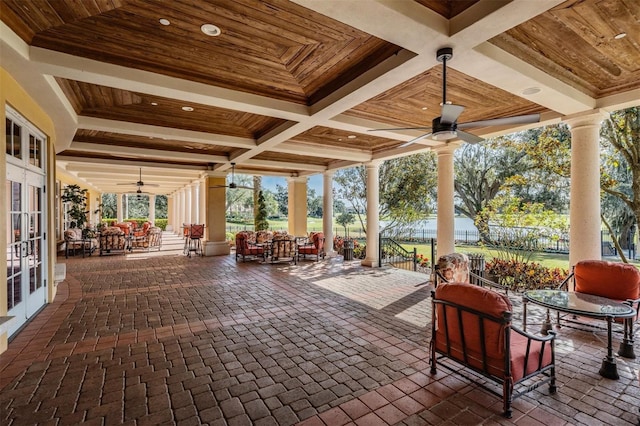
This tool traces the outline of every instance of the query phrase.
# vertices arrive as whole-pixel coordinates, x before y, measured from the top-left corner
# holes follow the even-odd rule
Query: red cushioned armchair
[[[255,242],[255,233],[242,231],[236,234],[236,262],[240,256],[244,262],[247,258],[251,260],[256,259],[265,259],[265,247],[262,245],[257,245]]]
[[[504,416],[510,418],[512,414],[511,406],[513,399],[548,382],[550,394],[556,392],[555,377],[555,358],[554,345],[555,333],[542,337],[531,335],[511,325],[512,307],[508,297],[492,290],[466,283],[441,283],[432,293],[432,339],[430,345],[431,374],[436,374],[439,359],[445,357],[492,380],[502,386],[502,393]],[[524,381],[530,379],[531,383],[516,387]],[[456,369],[455,372],[463,374],[464,369]],[[500,395],[494,389],[486,388],[491,392]]]
[[[310,233],[308,242],[298,245],[298,254],[299,258],[306,258],[306,256],[315,256],[315,260],[319,262],[320,258],[324,259],[325,256],[324,243],[325,238],[323,232]]]
[[[625,321],[626,331],[631,338],[633,334],[633,323],[639,319],[640,315],[640,270],[634,265],[623,263],[598,260],[584,260],[576,263],[572,272],[558,288],[571,291],[603,297],[628,304],[637,311],[633,321]]]

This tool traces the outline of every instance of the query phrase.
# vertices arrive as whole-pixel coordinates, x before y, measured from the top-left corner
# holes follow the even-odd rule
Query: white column
[[[176,206],[177,216],[178,225],[175,230],[176,234],[181,235],[183,234],[183,230],[182,226],[184,222],[184,193],[183,189],[177,190],[177,202]]]
[[[201,223],[200,218],[200,181],[194,181],[191,187],[191,222],[196,223]]]
[[[333,240],[334,236],[333,231],[333,178],[335,171],[332,170],[323,172],[323,231],[325,239],[325,251],[327,256],[334,257],[336,253],[333,247]]]
[[[207,221],[207,181],[205,177],[204,179],[200,181],[199,192],[199,223],[204,224],[206,228],[208,226]],[[205,235],[206,237],[206,232]]]
[[[454,155],[455,147],[449,146],[437,152],[438,160],[438,177],[437,200],[437,257],[455,252],[454,219]],[[437,260],[433,259],[434,263]]]
[[[200,223],[199,214],[199,192],[200,182],[196,181],[191,184],[191,223],[198,224]]]
[[[226,228],[224,219],[226,210],[226,189],[224,186],[226,183],[226,172],[207,172],[205,179],[204,189],[207,193],[207,226],[205,229],[206,240],[204,244],[204,250],[205,256],[229,255],[230,251],[230,246],[226,239]]]
[[[123,211],[123,219],[125,219],[129,218],[129,214],[128,210],[129,206],[129,194],[124,194],[124,198],[123,202],[124,206]]]
[[[167,224],[166,231],[171,231],[175,230],[175,196],[172,194],[167,196]]]
[[[121,193],[117,194],[117,208],[116,206],[117,212],[117,222],[120,223],[122,222],[124,217],[123,214],[123,195],[124,194]]]
[[[149,216],[148,220],[153,224],[155,224],[155,213],[156,215],[155,208],[156,198],[155,194],[149,194]]]
[[[565,117],[564,121],[569,125],[571,132],[571,166],[570,189],[570,231],[569,262],[571,267],[581,260],[601,260],[601,231],[600,202],[599,133],[601,121],[606,117],[602,111],[590,111],[592,112]]]
[[[307,236],[307,177],[291,177],[287,178],[288,184],[288,233],[295,236]]]
[[[366,164],[366,187],[367,207],[366,258],[360,263],[364,266],[375,267],[379,267],[379,175],[379,167],[382,161],[373,161]]]
[[[194,222],[192,222],[191,211],[192,204],[191,199],[192,199],[191,194],[192,185],[187,185],[184,189],[185,200],[184,205],[185,210],[185,215],[184,219],[185,223],[190,224]]]

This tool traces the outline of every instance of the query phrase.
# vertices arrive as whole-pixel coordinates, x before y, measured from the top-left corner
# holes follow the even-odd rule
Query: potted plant
[[[64,203],[69,203],[69,209],[68,214],[70,219],[75,223],[75,227],[82,229],[84,229],[87,221],[87,213],[88,215],[86,200],[87,202],[86,189],[82,189],[77,185],[73,184],[65,187],[62,194],[61,199]]]

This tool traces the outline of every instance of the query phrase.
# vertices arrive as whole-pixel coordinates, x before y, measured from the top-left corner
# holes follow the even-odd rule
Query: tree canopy
[[[385,161],[381,165],[379,171],[379,215],[387,224],[380,228],[387,229],[401,226],[417,220],[426,218],[433,208],[437,186],[436,158],[434,153],[430,152]],[[366,171],[364,165],[352,168],[340,170],[336,173],[334,179],[337,184],[336,189],[336,195],[351,207],[362,227],[366,231]]]

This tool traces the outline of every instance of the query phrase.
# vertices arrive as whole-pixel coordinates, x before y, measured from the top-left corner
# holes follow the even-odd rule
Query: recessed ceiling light
[[[342,141],[343,139],[342,138],[338,138],[338,141]]]
[[[623,33],[620,33],[614,36],[614,39],[621,39],[625,37],[626,37],[627,34],[625,32],[621,32]]]
[[[358,136],[355,135],[348,135],[348,139],[354,139]]]
[[[182,109],[183,111],[187,111],[190,112],[194,110],[194,108],[189,106],[183,106]]]
[[[524,95],[531,95],[539,93],[542,90],[538,87],[531,87],[524,89],[521,93]]]
[[[428,107],[425,106],[425,107],[420,108],[423,110],[428,110]]]
[[[170,21],[168,19],[162,18],[160,20],[159,18],[159,23],[162,25],[166,26],[170,25]]]
[[[153,106],[157,106],[159,104],[156,102],[151,102],[152,107]]]
[[[222,33],[221,32],[220,28],[212,24],[204,24],[201,26],[201,30],[205,35],[210,36],[218,36]]]

